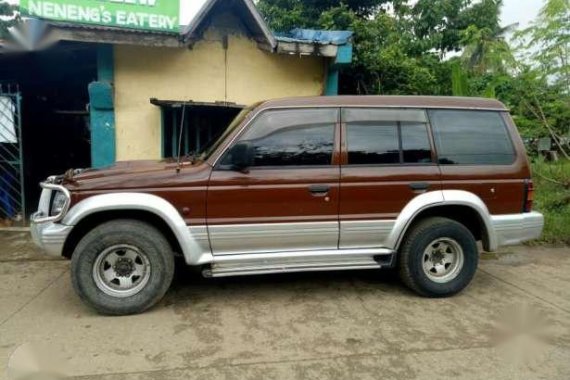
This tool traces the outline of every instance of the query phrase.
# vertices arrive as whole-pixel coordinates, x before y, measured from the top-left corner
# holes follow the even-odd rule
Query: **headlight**
[[[50,214],[50,216],[56,216],[62,213],[66,204],[67,200],[67,199],[66,195],[62,192],[61,191],[57,191],[53,199]]]

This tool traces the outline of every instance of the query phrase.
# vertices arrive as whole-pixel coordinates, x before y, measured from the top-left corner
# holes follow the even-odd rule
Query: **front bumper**
[[[520,244],[526,241],[537,239],[541,236],[544,225],[544,218],[542,214],[537,212],[532,212],[528,213],[525,213],[509,215],[502,215],[492,216],[492,223],[496,238],[497,247]]]
[[[63,253],[64,244],[73,227],[51,222],[41,223],[34,223],[34,216],[32,216],[31,231],[32,238],[35,244],[43,250],[49,255],[61,257]]]
[[[57,177],[50,177],[47,181],[40,184],[43,189],[38,207],[38,211],[31,217],[31,233],[34,243],[47,253],[54,256],[62,256],[64,244],[73,227],[65,225],[60,222],[68,211],[70,205],[71,197],[69,191],[63,186],[57,183]],[[50,211],[52,203],[53,197],[56,192],[61,192],[67,197],[60,213],[56,215],[50,215]]]

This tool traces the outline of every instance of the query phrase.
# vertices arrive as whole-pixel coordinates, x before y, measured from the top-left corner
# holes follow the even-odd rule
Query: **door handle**
[[[309,192],[314,196],[324,196],[328,194],[330,190],[330,186],[326,185],[313,185],[309,187]]]
[[[410,188],[414,191],[425,191],[429,189],[430,185],[429,183],[421,182],[416,182],[414,183],[410,183]]]

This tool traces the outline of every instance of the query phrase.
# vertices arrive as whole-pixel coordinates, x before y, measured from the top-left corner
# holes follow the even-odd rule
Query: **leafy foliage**
[[[542,9],[539,18],[528,28],[520,32],[518,35],[522,39],[523,43],[522,48],[530,52],[530,59],[540,66],[540,70],[543,75],[551,78],[561,86],[566,93],[570,93],[570,66],[568,61],[570,57],[570,0],[548,0]]]
[[[543,212],[545,216],[545,227],[542,239],[544,242],[570,245],[570,161],[561,161],[553,163],[546,162],[541,159],[536,159],[532,166],[533,166],[534,179],[537,190],[535,194],[535,207]]]
[[[459,51],[472,43],[474,52],[481,50],[483,54],[474,54],[478,67],[491,66],[500,66],[496,57],[505,44],[503,39],[495,41],[494,36],[501,36],[506,31],[499,27],[498,12],[502,2],[498,0],[420,0],[416,2],[401,0],[375,0],[353,1],[330,0],[326,1],[308,0],[260,0],[258,6],[273,29],[283,32],[295,27],[334,29],[349,29],[354,31],[354,62],[351,68],[344,71],[341,77],[341,92],[363,94],[423,94],[448,95],[452,93],[452,64],[445,60],[447,54]],[[476,47],[478,42],[483,47]]]
[[[5,19],[0,17],[0,39],[4,39],[9,35],[8,28],[12,26],[17,22],[17,18],[15,13],[17,9],[17,6],[10,4],[6,2],[2,1],[0,4],[0,16],[5,16],[12,17]]]
[[[260,0],[258,4],[273,29],[283,31],[296,27],[321,28],[330,30],[347,29],[354,31],[354,60],[352,65],[341,73],[340,93],[359,94],[410,94],[478,96],[498,98],[510,107],[523,135],[529,139],[556,135],[562,146],[569,132],[570,120],[570,50],[570,0],[546,0],[540,15],[530,28],[516,33],[517,25],[501,26],[500,19],[502,0],[420,0],[416,1],[396,0],[326,0]],[[518,44],[514,48],[508,39],[514,35]]]

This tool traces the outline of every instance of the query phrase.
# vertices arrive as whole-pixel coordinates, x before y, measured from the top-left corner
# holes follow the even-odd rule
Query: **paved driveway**
[[[450,299],[422,299],[405,289],[390,273],[356,272],[283,275],[215,280],[202,279],[197,272],[182,269],[164,301],[146,314],[128,317],[101,317],[85,307],[74,294],[70,284],[68,262],[47,258],[37,253],[24,234],[0,232],[0,379],[6,378],[5,368],[12,352],[24,343],[44,345],[64,359],[68,373],[82,379],[128,380],[141,379],[372,379],[570,379],[570,248],[515,248],[498,255],[485,255],[472,285],[462,294]]]

